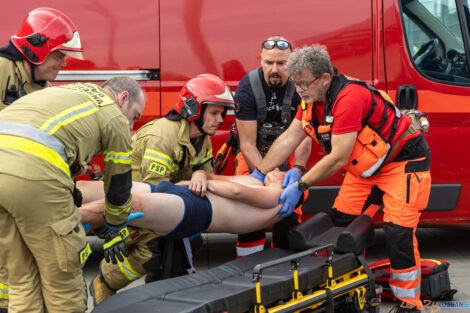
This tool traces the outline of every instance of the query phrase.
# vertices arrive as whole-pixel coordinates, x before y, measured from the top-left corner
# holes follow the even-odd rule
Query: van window
[[[468,35],[468,25],[470,25],[470,17],[468,13],[468,0],[463,0],[464,4],[463,6],[465,12],[460,16],[465,16],[464,21],[460,21],[458,7],[455,0],[401,0],[402,21],[409,53],[412,62],[418,71],[424,76],[430,79],[444,83],[462,85],[470,85],[470,80],[469,69],[465,45],[466,39],[463,34]],[[463,33],[461,25],[467,28]]]

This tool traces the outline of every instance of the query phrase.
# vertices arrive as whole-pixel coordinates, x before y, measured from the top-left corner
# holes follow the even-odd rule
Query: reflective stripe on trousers
[[[0,121],[0,147],[22,151],[40,158],[55,166],[65,172],[70,177],[70,171],[65,155],[65,149],[62,143],[55,137],[32,126],[24,124],[2,121]]]
[[[129,281],[133,281],[143,276],[143,275],[134,270],[129,262],[127,257],[124,257],[124,261],[123,262],[119,261],[118,262],[119,267],[122,273],[126,276]]]
[[[421,270],[419,266],[417,269],[412,271],[403,273],[399,273],[391,272],[390,282],[390,286],[393,293],[396,297],[403,298],[413,298],[417,297],[417,296],[420,291],[420,282],[416,283],[419,279],[421,275]],[[409,288],[401,288],[403,287],[411,287]]]
[[[244,243],[246,242],[237,242],[236,248],[237,256],[237,257],[241,257],[249,255],[264,250],[265,240],[267,239],[263,238],[262,239],[255,241]]]

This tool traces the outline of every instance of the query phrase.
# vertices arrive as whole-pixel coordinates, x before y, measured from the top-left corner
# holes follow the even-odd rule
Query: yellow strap
[[[62,159],[58,153],[48,147],[27,138],[9,135],[0,135],[0,147],[3,148],[12,149],[28,153],[44,160],[60,169],[64,172],[69,176],[71,176],[69,167],[66,162]]]
[[[129,236],[129,232],[127,227],[123,227],[123,228],[118,231],[118,232],[123,240]]]
[[[114,237],[111,241],[105,243],[104,242],[103,249],[107,249],[112,246],[120,242],[122,242],[122,238],[119,236]]]

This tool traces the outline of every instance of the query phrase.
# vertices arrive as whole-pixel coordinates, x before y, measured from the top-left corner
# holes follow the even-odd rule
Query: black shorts
[[[166,181],[157,185],[149,184],[151,188],[151,193],[163,193],[176,195],[183,199],[185,210],[183,218],[179,224],[170,232],[166,235],[161,237],[174,240],[180,239],[194,235],[207,229],[211,223],[212,217],[212,206],[209,200],[206,196],[202,198],[197,196],[190,192],[187,186],[180,186]]]

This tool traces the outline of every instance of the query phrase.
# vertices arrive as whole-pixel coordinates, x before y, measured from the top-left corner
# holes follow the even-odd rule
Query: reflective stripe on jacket
[[[153,121],[145,125],[137,131],[133,138],[132,172],[133,180],[138,181],[155,184],[165,181],[177,182],[190,179],[194,171],[201,169],[207,172],[213,173],[213,159],[211,142],[209,136],[202,136],[197,139],[193,146],[189,137],[189,125],[188,120],[172,121],[165,118],[161,118]]]
[[[105,211],[106,222],[113,225],[119,225],[127,220],[130,202],[130,196],[123,200],[121,193],[123,188],[110,188],[112,178],[122,181],[121,177],[125,177],[125,173],[129,173],[128,182],[130,186],[131,141],[128,121],[111,98],[98,85],[78,83],[56,87],[51,87],[23,96],[12,105],[0,112],[0,120],[4,123],[13,123],[27,126],[13,130],[3,136],[15,136],[21,138],[25,146],[21,149],[20,144],[16,144],[12,141],[2,141],[0,148],[1,159],[0,172],[34,180],[45,180],[54,179],[61,182],[72,191],[74,185],[69,173],[65,174],[69,166],[79,163],[88,163],[94,157],[104,152],[104,185],[107,203],[106,207],[111,209]],[[63,148],[57,149],[61,142]],[[55,153],[55,161],[51,162]],[[42,150],[38,147],[48,147]],[[120,214],[110,214],[116,211]]]

